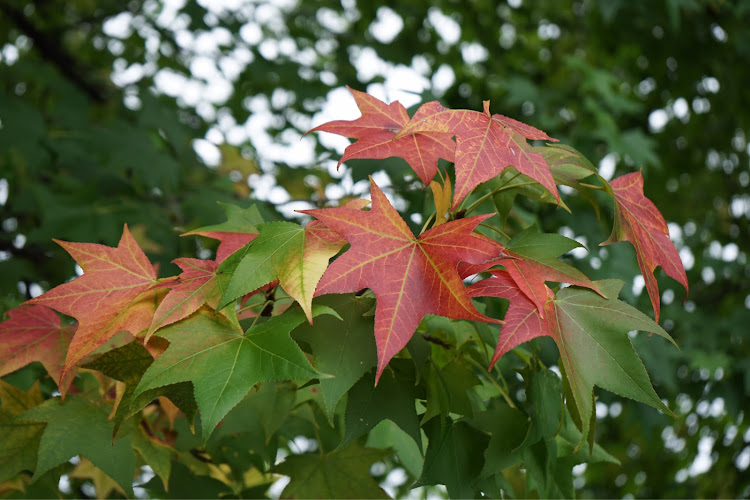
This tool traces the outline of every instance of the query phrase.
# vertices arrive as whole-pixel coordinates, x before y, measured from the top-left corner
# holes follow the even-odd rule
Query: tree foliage
[[[749,68],[748,2],[472,2],[402,2],[397,5],[338,2],[259,4],[238,8],[189,2],[175,9],[167,2],[24,2],[0,0],[0,98],[0,297],[5,330],[15,332],[14,341],[2,343],[3,383],[1,408],[3,441],[0,491],[5,495],[57,496],[60,475],[67,477],[75,495],[129,493],[83,451],[81,462],[61,464],[29,484],[46,423],[17,418],[35,407],[54,412],[52,393],[59,389],[73,405],[95,402],[135,453],[135,464],[149,463],[157,476],[146,484],[154,496],[214,495],[234,489],[234,494],[259,494],[266,486],[241,491],[240,484],[262,485],[264,478],[237,478],[238,470],[268,471],[277,449],[308,450],[315,444],[327,462],[299,464],[307,471],[324,473],[340,457],[366,446],[394,451],[372,469],[380,481],[394,466],[426,484],[450,480],[449,494],[466,496],[465,484],[498,496],[502,492],[597,496],[746,496],[747,428],[742,411],[748,392],[747,334],[748,246],[747,94],[737,85]],[[460,220],[458,210],[499,214],[481,223],[480,233],[503,243],[503,263],[459,264],[459,277],[480,273],[486,282],[466,289],[479,315],[506,320],[496,344],[497,326],[427,315],[374,385],[377,348],[373,313],[383,319],[369,293],[311,297],[328,259],[348,241],[320,220],[302,228],[292,209],[370,211],[357,204],[372,174],[414,239]],[[239,324],[236,355],[254,350],[244,339],[253,309],[265,318],[301,314],[287,308],[295,299],[307,309],[290,337],[317,369],[316,382],[261,382],[207,435],[191,381],[135,391],[157,357],[174,349],[159,336],[180,327],[214,309],[217,324]],[[39,305],[17,306],[81,273],[54,239],[115,251],[125,226],[154,269],[142,268],[156,287],[131,298],[108,326],[116,331],[132,317],[150,338],[145,345],[126,343],[129,334],[117,333],[60,380],[65,353],[50,346],[70,341],[76,324]],[[608,372],[558,378],[542,366],[565,366],[554,345],[569,336],[598,352],[594,336],[576,334],[590,304],[621,315],[628,304],[655,315],[682,350],[645,334],[629,335],[675,419],[601,390],[586,425],[577,410],[548,404],[551,393],[579,402],[593,384],[607,389]],[[341,97],[343,83],[369,93],[353,91],[363,117],[381,108],[388,112],[357,127],[326,110],[329,130],[356,139],[345,151],[330,151],[329,134],[307,134],[301,143],[314,149],[314,160],[304,163],[278,153],[299,144],[301,135],[323,119],[310,117],[325,107],[322,96]],[[460,162],[444,135],[458,117],[512,142],[499,159],[525,150],[529,166],[488,172],[470,135],[463,135]],[[414,91],[455,111],[420,124],[394,138],[418,110],[393,103],[391,74],[416,67]],[[492,108],[548,132],[559,143],[525,142],[505,117],[481,112],[483,99],[492,99]],[[288,230],[283,257],[260,262],[237,251],[256,238],[271,245]],[[515,406],[476,407],[501,389]],[[618,334],[645,326],[632,316],[610,326]],[[585,424],[602,448],[578,446]],[[235,317],[227,304],[258,288]],[[403,24],[387,37],[377,27],[395,17]],[[218,146],[216,158],[194,155],[208,146],[203,136]],[[413,415],[395,402],[423,401]],[[577,323],[553,321],[545,306]],[[487,452],[463,456],[462,442]],[[596,243],[628,240],[634,245],[611,245],[597,249]],[[548,332],[523,347],[513,347],[540,331]],[[587,244],[587,256],[572,242],[556,232]],[[527,483],[519,482],[518,460],[528,472]],[[626,280],[614,296],[612,275]],[[683,308],[682,289],[690,281],[690,295]],[[497,384],[484,374],[492,361]],[[584,178],[598,169],[602,182]],[[583,298],[567,293],[589,287]],[[575,284],[559,292],[554,282]],[[467,469],[449,468],[458,459]]]

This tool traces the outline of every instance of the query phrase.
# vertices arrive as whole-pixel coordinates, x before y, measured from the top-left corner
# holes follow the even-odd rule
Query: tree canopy
[[[306,131],[328,120],[358,116],[345,85],[389,101],[399,99],[413,114],[416,105],[436,99],[448,108],[480,110],[489,98],[493,111],[520,120],[581,151],[607,180],[641,171],[647,198],[657,202],[687,273],[691,293],[683,304],[683,289],[662,270],[655,271],[661,298],[660,323],[681,348],[648,341],[645,332],[631,336],[657,390],[677,419],[602,390],[595,405],[596,441],[622,463],[600,462],[574,468],[573,487],[583,497],[749,496],[750,432],[744,413],[750,390],[750,264],[746,261],[750,240],[750,95],[742,85],[750,78],[750,2],[709,0],[621,1],[410,1],[370,3],[354,1],[209,2],[152,0],[51,2],[0,0],[0,309],[5,312],[83,272],[52,239],[117,246],[124,224],[164,277],[181,273],[173,260],[187,255],[205,259],[218,246],[214,240],[177,235],[233,219],[218,202],[255,208],[265,222],[302,219],[294,210],[312,210],[358,197],[369,189],[368,175],[385,182],[405,222],[417,233],[428,190],[410,190],[417,180],[400,159],[348,160],[336,169],[346,143]],[[647,312],[652,302],[635,255],[625,245],[595,246],[611,235],[610,212],[599,218],[586,198],[562,187],[559,195],[572,212],[517,196],[507,224],[561,233],[586,245],[589,251],[569,253],[571,262],[594,281],[617,275],[627,280],[619,298]],[[39,363],[3,377],[2,392],[23,391],[29,408],[57,388]],[[260,441],[273,434],[274,419],[253,413],[255,404],[290,405],[282,382],[273,395],[260,391],[239,410],[260,420]],[[118,489],[110,479],[78,465],[69,481],[92,481],[98,494]],[[441,434],[449,448],[453,439],[485,439],[463,423]],[[351,444],[326,455],[326,466],[334,469],[361,445],[352,437]],[[27,496],[48,496],[58,487],[56,479],[26,485]],[[401,429],[378,429],[402,448],[420,444]],[[21,495],[12,482],[0,470],[0,495]],[[212,497],[217,479],[204,474],[195,487]],[[225,438],[214,452],[230,457],[231,442]],[[101,408],[81,404],[80,413],[93,418]],[[427,452],[438,478],[441,457]],[[369,464],[349,464],[360,472],[381,457],[375,451]],[[392,373],[376,386],[399,386]],[[239,421],[221,424],[224,439]],[[185,428],[183,450],[194,449]],[[43,422],[48,403],[34,410]],[[175,482],[168,492],[186,495]],[[549,355],[549,344],[541,344],[541,356]],[[4,420],[12,409],[0,407]]]

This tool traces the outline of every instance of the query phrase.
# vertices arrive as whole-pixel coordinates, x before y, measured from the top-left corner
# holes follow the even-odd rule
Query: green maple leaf
[[[329,259],[338,253],[347,242],[320,221],[313,221],[304,228],[297,224],[289,222],[274,222],[258,225],[259,236],[245,249],[229,257],[219,268],[219,279],[221,288],[225,291],[218,308],[223,308],[232,301],[277,279],[286,293],[299,303],[307,316],[308,321],[312,324],[312,299],[318,283],[328,266]],[[367,200],[352,200],[343,206],[355,210],[360,210],[367,204]]]
[[[142,457],[143,461],[151,467],[154,472],[162,481],[165,488],[168,486],[172,465],[172,457],[176,450],[153,436],[147,435],[143,426],[133,423],[127,431],[126,435],[131,441],[134,449]]]
[[[23,391],[5,382],[0,379],[0,437],[0,482],[13,477],[19,472],[25,470],[34,470],[36,462],[36,453],[44,428],[44,424],[36,424],[14,418],[41,403],[42,399],[38,382],[33,385],[28,391]]]
[[[423,473],[417,485],[432,484],[444,484],[451,498],[475,498],[473,484],[478,480],[484,464],[484,455],[483,450],[487,449],[490,437],[463,422],[450,423],[450,420],[432,419],[425,425],[425,431],[429,439],[429,444],[426,452]]]
[[[568,378],[582,427],[582,439],[587,439],[593,411],[593,389],[595,385],[621,395],[650,405],[667,413],[672,414],[653,389],[645,368],[630,342],[628,332],[636,330],[654,333],[674,343],[668,333],[655,322],[633,307],[617,299],[624,282],[620,280],[605,280],[594,282],[605,298],[589,289],[571,286],[561,290],[554,296],[547,288],[548,299],[544,305],[545,317],[541,318],[535,305],[511,286],[506,273],[493,271],[493,277],[478,282],[469,289],[472,296],[495,296],[509,299],[511,304],[502,327],[493,362],[515,346],[539,336],[546,335],[554,339],[559,349],[564,373]]]
[[[345,426],[346,432],[341,445],[346,445],[361,436],[366,434],[382,421],[387,419],[392,421],[413,439],[421,451],[422,445],[418,419],[414,405],[414,395],[410,389],[413,385],[413,380],[402,380],[397,378],[393,370],[385,371],[376,387],[372,374],[367,374],[349,391],[345,419]]]
[[[312,368],[300,348],[288,334],[306,318],[301,310],[291,311],[250,328],[247,332],[243,333],[223,317],[201,310],[191,317],[160,330],[160,335],[170,342],[170,346],[144,373],[133,395],[133,400],[138,404],[141,394],[159,387],[182,382],[193,382],[195,400],[201,413],[202,434],[204,442],[224,416],[245,397],[251,388],[258,382],[274,380],[318,377],[319,373]],[[337,314],[329,308],[315,306],[313,315],[322,313]]]
[[[40,441],[34,479],[38,478],[51,469],[77,455],[83,455],[119,484],[121,488],[131,496],[133,495],[132,484],[135,471],[135,458],[131,442],[127,437],[112,442],[114,428],[113,423],[107,421],[108,412],[80,396],[69,395],[63,404],[60,398],[49,399],[42,404],[18,416],[16,420],[47,422]]]
[[[634,349],[627,334],[634,330],[652,332],[667,339],[676,345],[670,335],[651,319],[633,307],[616,299],[624,283],[620,280],[603,280],[598,282],[600,289],[611,299],[605,299],[588,290],[572,287],[561,290],[548,305],[549,324],[559,348],[564,369],[569,379],[577,407],[581,416],[583,438],[587,437],[590,419],[593,412],[593,386],[597,385],[617,394],[645,403],[672,415],[671,411],[662,401],[654,390],[644,366]]]
[[[355,441],[345,447],[323,455],[317,454],[294,455],[287,457],[285,461],[274,468],[274,472],[290,476],[291,480],[282,493],[281,498],[389,498],[385,491],[380,488],[370,474],[370,468],[373,463],[383,459],[390,455],[390,451],[364,447]]]
[[[334,318],[326,317],[316,320],[315,326],[303,325],[295,331],[294,337],[311,345],[315,360],[315,367],[321,372],[332,375],[331,378],[321,379],[320,388],[326,408],[326,414],[331,422],[338,402],[356,382],[376,364],[376,348],[373,334],[373,318],[363,316],[374,307],[373,300],[348,294],[325,296],[317,299],[318,303],[327,305],[335,309],[342,316],[343,324]]]

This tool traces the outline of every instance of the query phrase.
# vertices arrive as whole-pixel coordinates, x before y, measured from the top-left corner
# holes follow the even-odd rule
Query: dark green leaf
[[[371,448],[365,448],[355,442],[345,447],[323,455],[316,454],[294,455],[288,456],[285,461],[274,468],[274,472],[290,476],[291,480],[282,493],[282,498],[389,498],[372,477],[369,472],[373,463],[383,459],[390,455],[388,451]]]
[[[341,444],[342,447],[373,429],[377,424],[386,419],[392,421],[408,434],[421,450],[421,435],[412,393],[413,381],[397,378],[393,370],[385,370],[377,386],[374,385],[374,378],[371,372],[367,374],[349,391],[345,419],[345,436]]]
[[[114,427],[112,423],[107,421],[107,411],[94,405],[83,397],[70,394],[63,404],[59,398],[49,399],[42,404],[18,416],[18,420],[40,421],[47,423],[39,445],[38,458],[34,477],[42,476],[45,472],[79,454],[83,455],[118,483],[129,495],[133,496],[132,485],[135,472],[135,459],[131,443],[128,438],[122,438],[112,442]]]
[[[325,305],[334,309],[340,314],[343,321],[327,316],[317,318],[313,325],[303,325],[295,330],[294,337],[309,344],[315,359],[314,363],[317,370],[333,377],[320,379],[320,387],[328,418],[331,422],[340,398],[366,373],[377,364],[376,347],[373,332],[373,318],[362,316],[373,307],[374,300],[360,297],[351,294],[327,295],[316,300],[316,303]]]
[[[451,498],[474,498],[474,483],[478,480],[484,465],[483,451],[488,447],[489,437],[483,433],[463,422],[454,423],[448,419],[439,418],[430,420],[424,427],[429,443],[426,453],[423,473],[419,484],[444,484]]]
[[[19,472],[25,470],[34,471],[37,460],[37,451],[44,428],[44,424],[36,424],[26,421],[14,419],[19,415],[40,404],[42,399],[38,383],[34,384],[28,391],[23,391],[0,379],[0,437],[0,482],[10,479]]]

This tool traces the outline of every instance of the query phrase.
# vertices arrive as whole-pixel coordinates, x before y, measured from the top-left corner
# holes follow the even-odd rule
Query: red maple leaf
[[[573,284],[589,288],[601,294],[600,290],[591,280],[578,270],[555,259],[550,259],[546,262],[539,260],[534,260],[513,254],[511,251],[507,251],[508,255],[515,258],[501,260],[498,263],[503,265],[518,287],[532,302],[543,317],[544,315],[544,305],[548,298],[548,288],[544,282],[549,281]]]
[[[39,361],[56,383],[60,381],[66,352],[70,343],[75,328],[61,325],[60,317],[51,309],[42,305],[32,305],[13,309],[8,312],[9,318],[0,324],[0,377],[21,368],[35,361]],[[73,378],[72,370],[63,382],[59,384],[60,392],[64,394]]]
[[[614,179],[610,183],[615,201],[615,221],[612,234],[609,239],[600,245],[606,245],[621,241],[629,241],[635,248],[638,261],[655,313],[655,319],[658,323],[660,312],[660,298],[658,286],[654,273],[657,266],[662,267],[666,274],[683,285],[687,294],[688,284],[685,270],[676,248],[669,236],[668,227],[664,218],[655,205],[643,193],[643,179],[640,172],[634,172]]]
[[[149,291],[160,286],[154,268],[125,225],[119,245],[115,248],[93,243],[77,243],[54,240],[71,255],[84,271],[83,275],[71,281],[58,286],[26,303],[42,304],[77,319],[79,324],[68,350],[62,373],[63,378],[68,370],[86,356],[105,343],[118,332],[124,329],[135,335],[150,325],[155,308],[155,297]]]
[[[506,270],[491,270],[493,277],[485,279],[471,285],[468,289],[469,294],[473,297],[490,296],[504,298],[510,300],[510,305],[506,313],[496,348],[490,363],[490,370],[498,360],[507,352],[518,345],[541,335],[549,335],[547,325],[537,307],[519,288],[515,281]],[[550,290],[545,286],[547,293],[551,294]]]
[[[304,211],[320,220],[350,243],[351,248],[329,266],[319,284],[315,294],[344,293],[371,288],[377,299],[375,318],[375,334],[378,353],[377,379],[390,359],[406,345],[422,318],[427,314],[435,314],[457,319],[498,322],[479,313],[473,305],[457,270],[458,262],[476,263],[498,255],[499,249],[471,231],[488,216],[477,216],[444,223],[425,232],[416,238],[376,184],[371,180],[372,209],[367,212],[340,207]]]
[[[347,160],[356,158],[381,159],[396,156],[403,158],[426,185],[436,175],[438,159],[442,158],[452,162],[454,157],[455,144],[452,139],[453,133],[437,133],[431,132],[419,133],[394,140],[394,136],[410,121],[406,108],[397,101],[387,104],[368,94],[347,87],[352,94],[363,116],[353,121],[339,120],[325,123],[314,128],[309,132],[318,131],[333,133],[358,140],[346,148],[344,155],[339,161],[339,165]]]
[[[452,209],[456,207],[477,185],[498,175],[508,166],[513,166],[521,173],[537,181],[551,193],[559,203],[559,195],[550,169],[541,154],[532,151],[525,139],[557,141],[540,130],[499,114],[490,115],[489,101],[484,101],[484,113],[468,110],[453,110],[443,107],[438,101],[432,101],[421,106],[406,126],[394,137],[397,141],[416,133],[439,133],[455,135],[456,139],[455,161],[456,183]]]

